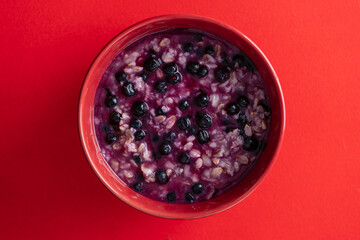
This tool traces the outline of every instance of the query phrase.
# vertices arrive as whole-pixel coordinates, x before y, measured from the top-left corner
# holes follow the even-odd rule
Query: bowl
[[[193,219],[208,216],[225,210],[244,200],[261,182],[273,164],[279,150],[283,138],[285,125],[285,106],[282,92],[278,78],[270,63],[260,49],[246,36],[234,28],[212,19],[200,16],[186,15],[165,15],[144,20],[131,26],[120,33],[103,48],[92,64],[84,80],[79,100],[78,117],[79,133],[83,149],[90,165],[98,177],[109,190],[120,199],[131,206],[141,211],[155,216],[173,219]],[[205,31],[223,38],[240,49],[250,58],[257,68],[266,86],[272,111],[272,117],[267,146],[256,164],[241,182],[229,191],[215,198],[202,202],[191,204],[172,204],[153,200],[135,192],[117,177],[102,156],[95,135],[93,113],[93,107],[96,90],[103,74],[113,59],[127,46],[143,36],[169,28],[190,28]]]

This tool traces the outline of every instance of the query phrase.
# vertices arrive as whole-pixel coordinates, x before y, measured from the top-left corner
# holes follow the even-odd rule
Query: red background
[[[103,1],[86,0],[82,1],[0,1],[0,69],[1,75],[0,98],[0,154],[1,158],[0,183],[0,239],[234,239],[360,239],[360,109],[358,100],[360,75],[360,2],[355,0],[341,1],[239,1],[201,0]],[[217,19],[235,27],[253,40],[265,53],[275,68],[283,88],[287,113],[287,125],[284,141],[278,158],[272,170],[257,190],[244,201],[231,209],[211,217],[197,220],[167,220],[150,216],[133,209],[119,200],[102,185],[90,168],[82,151],[77,130],[77,103],[82,82],[89,66],[97,54],[108,41],[127,26],[145,18],[166,13],[187,13],[203,15]]]

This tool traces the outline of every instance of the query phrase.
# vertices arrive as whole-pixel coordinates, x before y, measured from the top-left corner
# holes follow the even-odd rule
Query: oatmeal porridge
[[[237,48],[224,40],[208,33],[191,29],[173,29],[146,36],[136,41],[123,50],[112,62],[103,75],[97,90],[94,105],[94,126],[99,147],[105,160],[120,179],[135,191],[151,199],[175,203],[190,203],[204,201],[220,195],[237,185],[256,162],[265,148],[270,124],[271,112],[266,90],[260,75],[251,60]]]

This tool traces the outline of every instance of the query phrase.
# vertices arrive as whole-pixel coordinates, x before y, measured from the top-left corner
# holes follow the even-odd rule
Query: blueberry
[[[131,110],[134,115],[138,117],[142,117],[145,116],[148,110],[148,106],[145,102],[141,101],[135,101],[132,106]]]
[[[109,123],[115,125],[119,124],[121,119],[121,114],[118,112],[114,111],[110,113],[109,118]]]
[[[155,58],[157,54],[157,52],[153,49],[151,47],[151,50],[150,48],[148,52],[149,56],[150,56]]]
[[[232,132],[235,128],[232,126],[228,126],[227,128],[226,126],[225,132],[227,133]]]
[[[237,103],[233,102],[231,102],[227,104],[225,108],[226,111],[228,115],[232,115],[231,116],[236,114],[239,113],[240,109],[240,107]]]
[[[166,184],[169,180],[168,176],[167,176],[165,171],[161,170],[158,170],[155,174],[156,181],[160,184]]]
[[[244,142],[242,146],[243,149],[247,151],[253,151],[257,150],[257,149],[259,145],[259,143],[257,139],[253,136],[251,137],[244,137]]]
[[[186,68],[187,72],[192,75],[196,75],[198,70],[200,66],[198,62],[193,62],[191,61],[187,63]]]
[[[191,192],[187,192],[185,195],[185,200],[190,203],[193,203],[195,201],[195,197],[194,196]]]
[[[138,183],[133,184],[133,187],[136,192],[140,192],[143,191],[143,184],[140,182],[136,182]]]
[[[156,81],[154,85],[155,90],[161,93],[164,93],[167,89],[168,87],[166,81],[162,80],[158,80],[160,81]]]
[[[134,155],[132,159],[136,162],[135,163],[139,165],[141,163],[141,159],[139,155],[135,155],[135,157]]]
[[[171,153],[172,149],[170,144],[166,142],[164,143],[162,143],[159,147],[159,152],[163,155],[169,155]]]
[[[186,100],[181,100],[178,104],[179,109],[184,111],[188,109],[189,105],[189,102]]]
[[[208,73],[208,68],[206,66],[202,65],[201,65],[198,70],[197,72],[197,76],[201,78],[205,77]]]
[[[175,84],[179,83],[182,79],[182,77],[181,73],[177,72],[176,73],[169,75],[166,76],[166,81],[171,84]]]
[[[190,127],[191,123],[190,119],[187,117],[182,117],[178,119],[176,123],[179,129],[184,130],[188,129]]]
[[[201,183],[195,183],[192,187],[192,189],[191,187],[193,193],[197,194],[201,194],[203,191],[203,187]]]
[[[196,135],[197,139],[200,145],[201,144],[205,144],[209,142],[211,140],[210,137],[209,133],[205,130],[199,130]]]
[[[195,135],[196,131],[197,130],[193,127],[190,127],[187,132],[188,135]]]
[[[117,135],[113,132],[108,132],[106,135],[105,142],[106,140],[106,143],[110,144],[114,143],[117,139]]]
[[[239,136],[244,136],[245,133],[244,128],[245,127],[241,126],[238,128]]]
[[[190,164],[191,160],[190,156],[187,152],[183,152],[179,155],[178,160],[179,162],[183,164]]]
[[[142,126],[142,122],[141,120],[136,118],[132,118],[130,122],[130,127],[137,129],[141,128]]]
[[[128,97],[134,96],[136,93],[136,91],[134,87],[133,83],[129,82],[125,82],[121,88],[121,90],[123,94],[124,95]]]
[[[244,56],[240,54],[236,54],[238,55],[233,56],[232,60],[234,67],[237,63],[239,67],[241,67],[245,65],[246,60]]]
[[[198,42],[202,41],[203,39],[203,35],[199,33],[195,33],[193,37],[194,40]]]
[[[176,193],[174,192],[169,192],[166,197],[168,202],[174,202],[176,199]]]
[[[158,107],[155,111],[156,116],[166,116],[167,114],[167,113],[163,111],[161,107]]]
[[[209,46],[205,48],[205,53],[210,55],[214,55],[214,53],[215,53],[213,48],[210,46]]]
[[[209,98],[207,94],[204,92],[203,92],[199,94],[195,97],[195,103],[198,107],[202,108],[206,108],[207,107],[209,102]]]
[[[242,95],[238,97],[236,101],[238,103],[241,108],[246,108],[249,104],[249,100],[246,96]]]
[[[156,71],[157,68],[160,67],[160,63],[157,59],[153,58],[150,58],[146,60],[143,65],[144,69],[148,72],[152,72]]]
[[[149,76],[144,72],[140,73],[139,75],[143,80],[145,82],[148,80]]]
[[[116,73],[115,76],[116,81],[119,82],[126,81],[126,77],[127,77],[126,73],[124,71],[120,71]]]
[[[145,138],[146,134],[147,133],[143,130],[137,130],[134,134],[135,141],[139,141]]]
[[[226,81],[230,78],[230,71],[225,67],[219,67],[215,69],[214,74],[215,79],[219,82],[222,83]]]
[[[154,142],[158,142],[160,140],[160,136],[156,133],[155,133],[152,138],[153,143]]]
[[[164,74],[169,75],[171,75],[177,72],[178,71],[178,67],[176,63],[174,62],[170,62],[172,63],[168,63],[163,66],[163,70]]]
[[[185,43],[182,47],[183,51],[186,52],[192,52],[193,51],[193,47],[192,43],[189,42]]]
[[[116,97],[115,96],[110,94],[110,95],[107,96],[105,100],[105,105],[110,108],[112,108],[116,106],[117,102],[118,102]]]
[[[176,133],[172,131],[168,132],[168,133],[164,135],[164,141],[171,143],[173,143],[177,137]]]
[[[196,115],[196,122],[199,127],[202,128],[206,129],[210,127],[212,123],[212,119],[210,115],[204,112],[197,112]]]
[[[246,116],[244,112],[240,112],[238,116],[237,123],[240,125],[238,126],[244,127],[247,122],[247,120]]]

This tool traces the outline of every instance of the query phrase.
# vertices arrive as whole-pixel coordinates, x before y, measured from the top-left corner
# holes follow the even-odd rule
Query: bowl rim
[[[236,28],[211,18],[198,15],[188,14],[166,14],[147,18],[137,22],[129,26],[117,34],[101,49],[92,62],[86,74],[81,86],[78,102],[77,120],[78,126],[78,131],[82,148],[87,159],[88,163],[97,176],[100,181],[108,189],[120,200],[130,206],[144,213],[157,217],[172,219],[195,219],[210,216],[224,211],[234,206],[249,196],[260,184],[265,178],[273,166],[281,148],[284,137],[286,121],[286,114],[284,97],[280,82],[274,69],[265,55],[256,44]],[[239,197],[233,200],[223,207],[212,211],[208,209],[205,213],[195,212],[191,214],[185,214],[188,216],[177,217],[172,214],[160,214],[150,210],[132,204],[119,196],[110,184],[106,181],[93,162],[92,157],[85,142],[84,129],[82,124],[83,120],[82,114],[83,110],[83,104],[85,96],[84,90],[84,86],[88,85],[90,80],[89,76],[92,71],[94,71],[93,67],[98,63],[107,50],[109,50],[115,44],[117,40],[138,27],[149,23],[164,20],[170,19],[178,19],[199,20],[209,22],[217,25],[220,27],[225,28],[233,32],[244,40],[255,50],[257,55],[263,60],[268,68],[268,72],[275,81],[273,82],[277,92],[280,107],[279,112],[281,122],[280,123],[279,135],[276,147],[274,151],[273,156],[269,161],[268,165],[264,171],[250,188]]]

